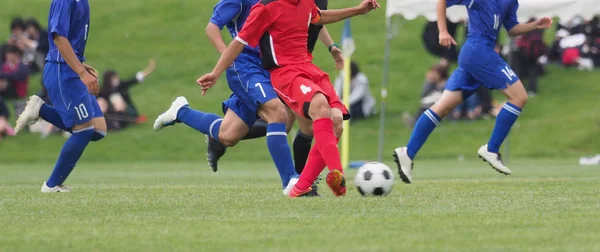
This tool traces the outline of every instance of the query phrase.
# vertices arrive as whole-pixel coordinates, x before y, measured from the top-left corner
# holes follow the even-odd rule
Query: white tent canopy
[[[421,16],[425,17],[428,21],[434,21],[437,19],[436,8],[437,0],[388,0],[386,8],[386,20],[387,32],[384,59],[384,65],[383,69],[384,73],[381,93],[382,99],[381,103],[378,160],[381,162],[383,158],[383,150],[386,103],[389,68],[390,41],[396,33],[390,21],[393,16],[401,15],[407,20],[413,20]],[[576,16],[580,16],[586,19],[590,19],[595,15],[600,14],[600,0],[519,0],[518,18],[520,22],[524,22],[533,17],[557,17],[563,20],[567,20]],[[447,17],[452,21],[456,22],[467,18],[467,10],[465,6],[453,6],[447,10]],[[473,1],[493,1],[491,0],[470,0]]]
[[[518,16],[520,21],[523,22],[532,17],[542,17],[546,16],[555,17],[566,20],[578,15],[588,19],[600,13],[600,4],[598,0],[520,0],[519,5]],[[436,14],[436,8],[437,0],[388,0],[386,10],[386,17],[389,18],[395,15],[401,15],[408,20],[412,20],[422,15],[430,21],[434,21],[437,19]],[[467,18],[466,6],[453,6],[447,10],[447,17],[454,22]],[[474,1],[489,1],[487,0],[471,0]]]

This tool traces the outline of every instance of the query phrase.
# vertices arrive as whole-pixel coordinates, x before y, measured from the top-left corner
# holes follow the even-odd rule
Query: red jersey
[[[274,68],[282,67],[288,65],[310,63],[312,59],[307,46],[309,24],[318,22],[321,18],[319,8],[315,5],[314,0],[262,0],[252,7],[250,14],[241,30],[236,38],[239,42],[252,47],[260,46],[263,67],[270,70]]]

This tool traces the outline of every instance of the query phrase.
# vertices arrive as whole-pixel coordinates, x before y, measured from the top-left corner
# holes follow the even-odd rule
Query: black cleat
[[[218,168],[218,160],[224,155],[226,151],[226,147],[221,144],[210,136],[206,135],[206,142],[208,147],[207,150],[207,158],[208,164],[211,168],[213,172],[217,172]]]
[[[306,195],[303,196],[310,197],[320,197],[320,195],[318,193],[318,185],[322,179],[320,175],[311,186],[312,189],[313,190]]]

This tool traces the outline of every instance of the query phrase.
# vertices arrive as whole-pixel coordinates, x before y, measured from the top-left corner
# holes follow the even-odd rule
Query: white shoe
[[[512,173],[510,169],[504,165],[502,159],[501,154],[497,153],[493,153],[488,151],[488,144],[481,146],[478,152],[479,157],[483,159],[486,162],[494,169],[499,172],[506,175],[510,175]]]
[[[291,178],[289,182],[285,189],[283,189],[283,195],[285,196],[289,196],[290,191],[292,190],[299,180],[299,178]]]
[[[404,183],[410,184],[412,181],[412,175],[411,175],[413,167],[413,163],[412,159],[408,156],[407,151],[407,147],[402,147],[394,150],[394,155],[393,153],[395,163],[397,164],[400,177]]]
[[[159,131],[168,126],[174,125],[177,118],[177,114],[179,110],[183,107],[188,105],[188,102],[186,98],[182,96],[178,97],[173,101],[171,106],[167,111],[160,115],[158,117],[155,121],[153,127],[154,131],[158,132]]]
[[[16,123],[15,129],[16,135],[27,126],[33,124],[37,121],[39,117],[39,113],[40,109],[44,102],[39,96],[32,95],[29,99],[23,111],[19,116]]]
[[[54,187],[51,188],[47,186],[46,182],[44,182],[42,187],[41,190],[42,193],[49,193],[66,192],[70,192],[71,190],[71,188],[67,186],[63,185],[58,185]]]

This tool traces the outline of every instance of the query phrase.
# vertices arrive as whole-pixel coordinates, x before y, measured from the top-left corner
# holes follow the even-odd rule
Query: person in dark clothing
[[[0,95],[4,97],[4,98],[13,99],[25,98],[27,94],[29,74],[29,67],[22,63],[21,58],[21,51],[15,46],[7,46],[4,55],[5,60],[2,64],[0,70],[0,79],[4,80],[0,86]]]
[[[17,17],[12,20],[10,25],[10,29],[11,33],[6,43],[1,46],[0,47],[0,62],[5,62],[5,53],[9,46],[16,46],[17,44],[18,39],[25,34],[26,29],[26,25],[23,19]]]
[[[103,75],[103,80],[102,87],[98,96],[98,102],[105,115],[109,129],[113,126],[112,129],[119,129],[124,128],[128,123],[144,121],[146,120],[141,116],[132,99],[129,90],[132,86],[141,82],[155,70],[155,61],[151,59],[146,69],[139,71],[133,79],[122,80],[115,70],[107,70]]]
[[[458,58],[458,49],[456,45],[452,45],[450,48],[441,46],[439,43],[439,33],[437,23],[436,21],[426,23],[422,36],[423,42],[426,49],[432,54],[446,60],[450,62],[456,62]],[[448,31],[454,38],[460,23],[454,23],[447,19],[447,23]]]
[[[12,136],[16,135],[15,134],[14,130],[11,126],[8,121],[10,114],[5,102],[2,98],[0,95],[0,142],[5,135]]]
[[[517,68],[518,75],[527,80],[527,89],[531,98],[536,95],[538,91],[537,79],[543,70],[541,65],[538,63],[538,59],[546,53],[547,47],[543,39],[544,35],[544,30],[534,30],[519,37],[516,41],[518,52],[518,59],[520,64]],[[535,21],[535,17],[528,21],[531,22]]]
[[[39,23],[34,19],[30,19],[26,21],[26,28],[27,36],[21,36],[17,42],[18,47],[25,52],[24,58],[26,62],[31,62],[31,67],[32,72],[37,72],[43,69],[45,62],[45,58],[48,53],[49,49],[49,44],[48,35],[47,31],[43,30]]]
[[[449,77],[448,70],[448,66],[444,64],[437,64],[432,66],[426,74],[426,79],[421,93],[420,108],[414,116],[407,112],[403,113],[403,119],[404,123],[411,127],[412,127],[418,118],[438,100],[441,96],[444,90],[446,82]]]

